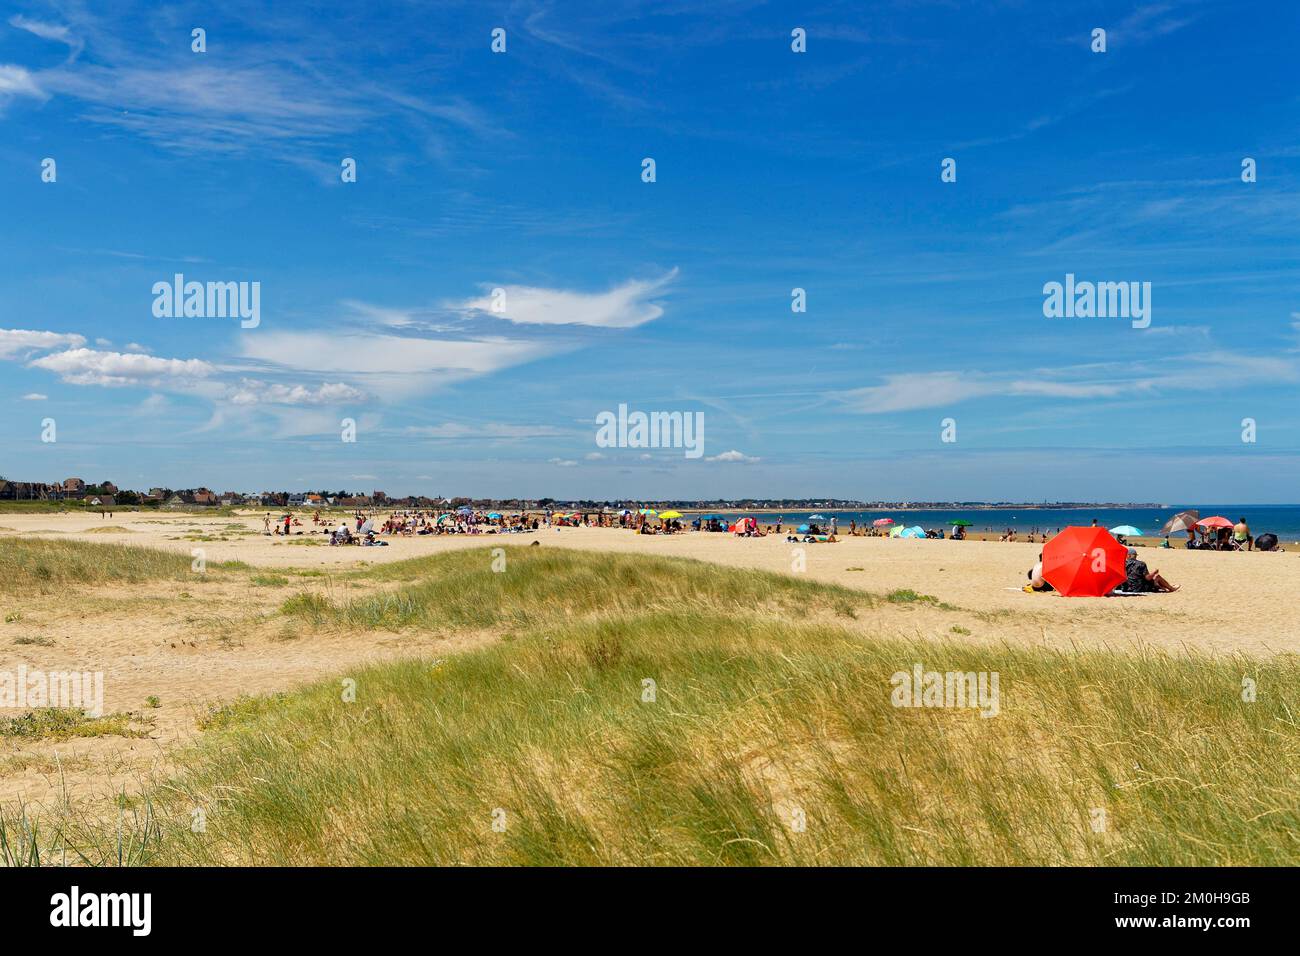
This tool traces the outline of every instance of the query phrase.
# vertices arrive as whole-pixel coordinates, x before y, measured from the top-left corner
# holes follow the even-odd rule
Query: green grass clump
[[[138,715],[126,713],[116,713],[95,717],[87,716],[83,711],[73,708],[46,707],[35,709],[13,717],[0,717],[0,738],[49,741],[61,741],[79,737],[119,736],[124,737],[145,737],[149,734],[141,725]]]
[[[14,594],[34,591],[48,593],[71,587],[135,583],[159,579],[179,579],[191,575],[191,559],[186,555],[149,548],[111,543],[54,540],[33,538],[22,540],[6,539],[0,542],[0,594]]]
[[[335,603],[316,593],[305,593],[284,603],[282,612],[345,629],[399,629],[413,626],[443,631],[504,627],[512,630],[559,618],[568,619],[589,614],[638,615],[650,610],[706,606],[716,611],[750,613],[760,607],[797,619],[815,611],[845,616],[854,608],[872,607],[878,599],[864,592],[770,573],[737,571],[702,562],[631,555],[603,554],[518,546],[506,548],[506,571],[491,572],[492,549],[458,551],[432,557],[378,565],[338,576],[342,581],[407,582],[395,589]]]
[[[491,628],[504,640],[474,654],[362,668],[291,694],[242,699],[212,711],[179,776],[145,797],[165,821],[140,859],[159,864],[1010,865],[1293,865],[1300,861],[1300,663],[1293,655],[1253,660],[880,639],[841,623],[841,602],[869,611],[870,596],[792,578],[664,559],[511,549],[505,574],[491,572],[489,551],[463,552],[365,571],[364,577],[406,582],[390,593],[337,604],[318,594],[290,598],[283,610],[303,624],[327,627]],[[919,663],[930,671],[995,671],[1000,677],[1000,713],[985,720],[976,709],[894,707],[890,677]],[[112,834],[84,831],[76,842],[88,858],[111,859]],[[189,812],[206,807],[206,831],[190,830]],[[1243,677],[1256,682],[1258,700],[1242,700]]]

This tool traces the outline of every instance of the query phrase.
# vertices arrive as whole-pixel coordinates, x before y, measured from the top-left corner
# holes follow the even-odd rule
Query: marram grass
[[[511,549],[506,573],[492,573],[487,551],[465,552],[373,570],[372,577],[400,583],[397,591],[340,605],[322,596],[288,600],[283,611],[306,628],[489,628],[502,640],[480,652],[361,669],[292,694],[242,699],[206,718],[207,730],[178,777],[145,797],[155,829],[137,839],[135,861],[163,864],[850,865],[1219,865],[1300,863],[1300,662],[1290,655],[1263,660],[881,640],[870,635],[871,596],[779,576],[643,557]],[[895,708],[889,678],[917,664],[934,671],[996,671],[1000,677],[1000,715],[985,719],[974,709]],[[112,834],[66,823],[58,836],[87,860],[113,860]],[[206,827],[196,834],[190,827],[194,808],[204,808]],[[1243,677],[1255,682],[1257,700],[1243,701]],[[355,681],[355,701],[345,702],[344,678]]]
[[[191,571],[191,559],[185,554],[157,549],[113,543],[27,538],[0,537],[0,595],[32,592],[57,593],[71,587],[138,583],[161,578],[179,579],[187,576],[197,578]]]

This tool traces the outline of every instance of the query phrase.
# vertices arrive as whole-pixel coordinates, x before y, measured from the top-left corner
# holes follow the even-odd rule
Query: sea
[[[1052,509],[1048,508],[866,511],[809,510],[785,512],[782,516],[786,524],[803,524],[814,514],[837,518],[840,530],[847,529],[851,520],[870,526],[876,519],[891,518],[900,525],[949,530],[953,520],[964,519],[973,522],[971,532],[1004,532],[1011,527],[1020,532],[1054,532],[1070,525],[1089,526],[1095,517],[1099,526],[1110,528],[1131,524],[1147,536],[1156,536],[1165,522],[1177,512],[1196,509],[1203,518],[1218,515],[1235,522],[1244,516],[1254,535],[1270,531],[1286,542],[1300,542],[1300,504],[1256,505],[1226,504],[1170,504],[1164,507]],[[775,520],[776,514],[764,512],[760,520],[766,524]],[[734,517],[742,512],[720,512]]]

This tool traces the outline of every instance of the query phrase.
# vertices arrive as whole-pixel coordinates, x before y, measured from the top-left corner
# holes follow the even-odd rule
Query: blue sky
[[[596,497],[831,496],[893,499],[1292,500],[1300,450],[1300,91],[1294,75],[1300,11],[1293,3],[614,3],[314,5],[310,15],[279,5],[8,4],[0,26],[0,473],[14,478],[228,489],[380,488],[395,493]],[[623,403],[635,410],[704,412],[705,453],[596,447],[596,416]],[[1151,282],[1151,327],[1116,318],[1044,318],[1043,286],[1073,273],[1081,280]],[[261,325],[224,318],[155,318],[151,288],[180,271],[188,280],[260,282]],[[343,158],[357,160],[357,182],[340,182]],[[357,421],[356,442],[340,441],[341,419]],[[1258,181],[1242,183],[1242,158],[1256,160]],[[793,288],[806,289],[807,312],[791,312]],[[791,51],[793,28],[807,30],[807,52]],[[191,51],[192,28],[206,30],[206,53]],[[943,158],[956,159],[957,181],[941,182]],[[506,29],[506,53],[489,49],[495,27]],[[57,442],[41,442],[43,419],[56,420]],[[1256,442],[1241,442],[1243,418],[1256,420]],[[44,158],[57,161],[57,182],[41,181]],[[1096,27],[1106,29],[1106,53],[1089,49]],[[944,418],[956,420],[956,442],[940,441]],[[642,182],[643,158],[656,160],[656,182]],[[491,310],[491,289],[505,289],[505,312]]]

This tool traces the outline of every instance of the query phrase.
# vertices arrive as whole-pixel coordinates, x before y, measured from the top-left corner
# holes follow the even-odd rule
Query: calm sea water
[[[851,519],[869,525],[876,519],[888,517],[905,526],[949,529],[953,520],[963,518],[972,522],[971,531],[1000,532],[1012,527],[1022,532],[1047,530],[1052,532],[1070,525],[1089,526],[1094,517],[1105,528],[1132,525],[1148,535],[1156,535],[1165,521],[1179,511],[1195,508],[1203,518],[1219,514],[1235,522],[1244,515],[1254,535],[1272,531],[1285,541],[1300,541],[1300,505],[1173,504],[1166,509],[1138,508],[1105,509],[953,510],[861,511],[791,511],[782,515],[787,523],[802,524],[813,514],[837,517],[840,529],[846,529]],[[764,516],[764,523],[775,519]]]

